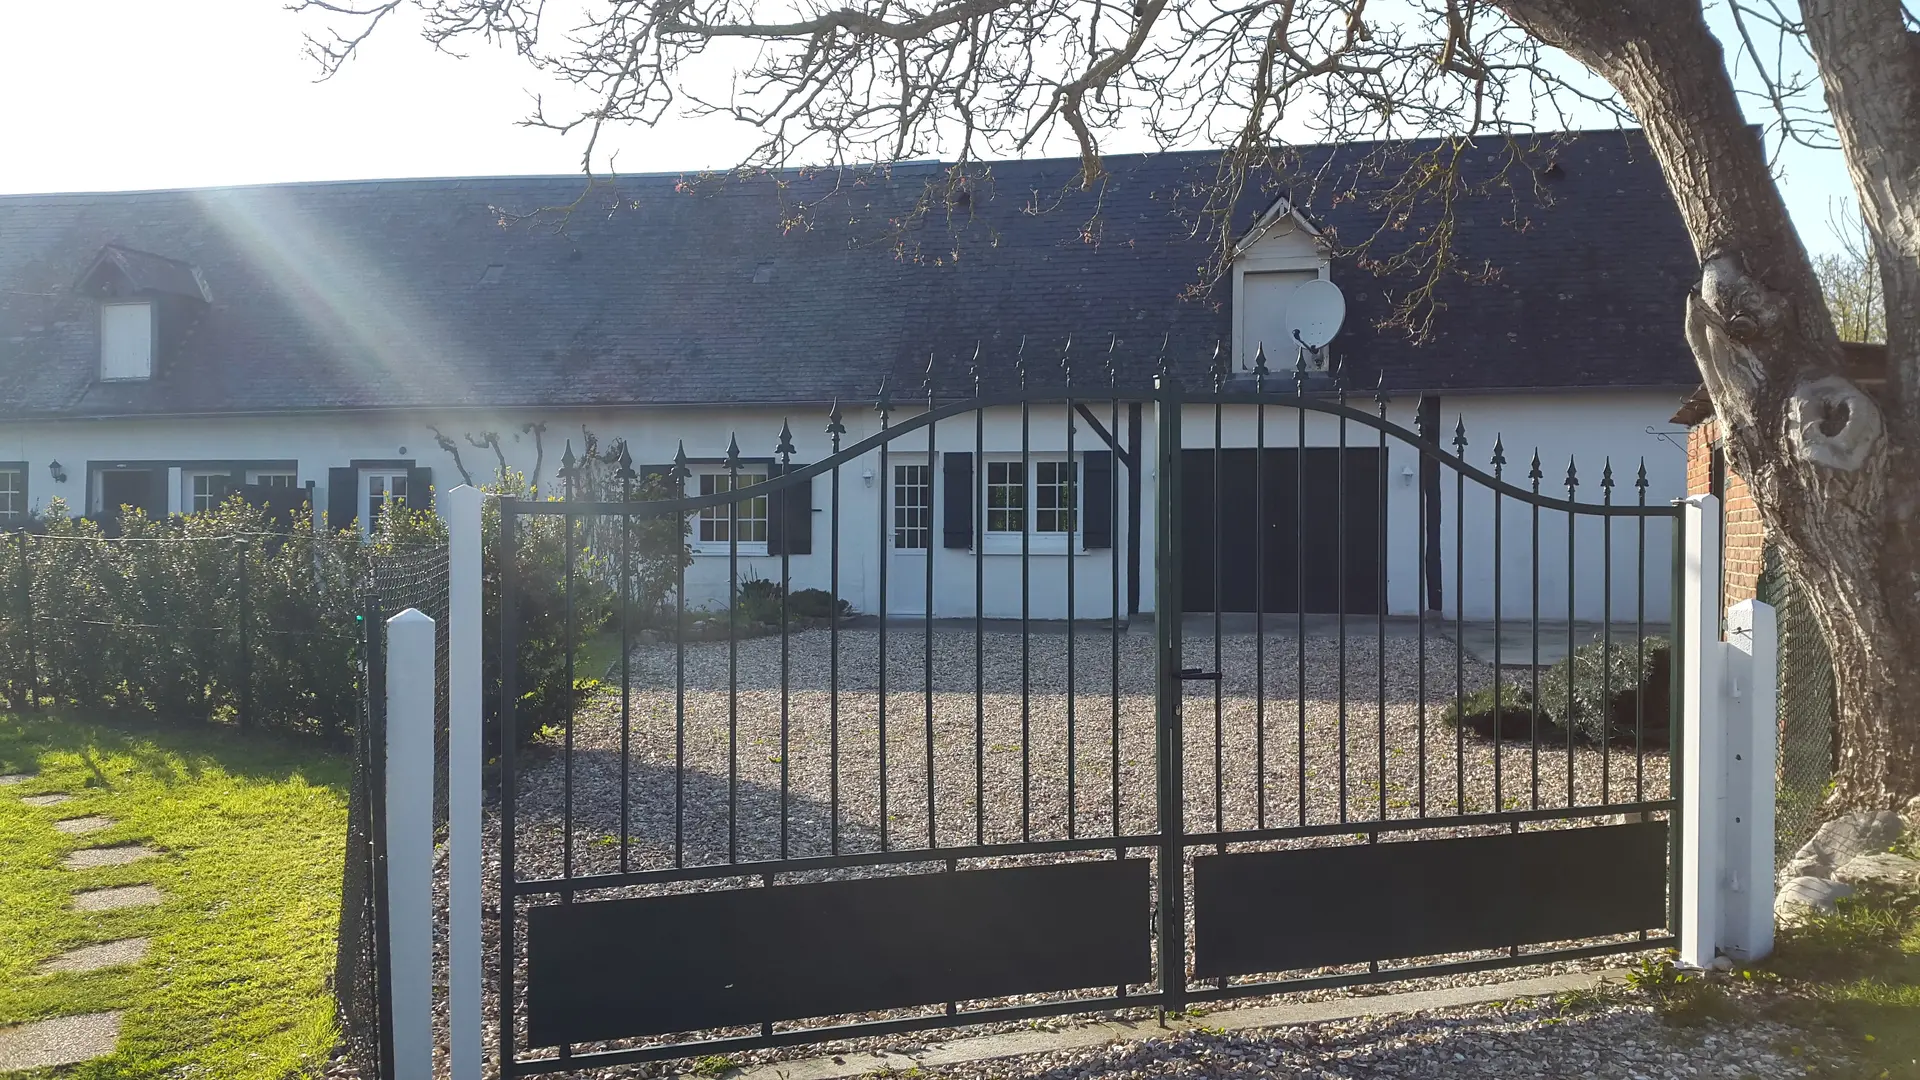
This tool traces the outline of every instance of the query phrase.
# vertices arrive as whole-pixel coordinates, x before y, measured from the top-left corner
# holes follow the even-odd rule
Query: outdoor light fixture
[[[67,474],[63,465],[59,461],[55,460],[49,463],[49,470],[53,480],[57,483],[65,483],[67,480]]]
[[[1414,469],[1410,466],[1403,466],[1401,473],[1402,484],[1409,486],[1413,483],[1415,476]]]
[[[861,477],[866,487],[871,488],[874,483],[874,474],[870,468],[863,471]]]

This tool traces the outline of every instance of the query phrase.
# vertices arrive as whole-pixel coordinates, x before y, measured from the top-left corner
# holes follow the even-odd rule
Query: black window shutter
[[[948,452],[943,455],[944,519],[943,531],[945,548],[971,548],[973,541],[973,454],[965,452]]]
[[[327,526],[330,531],[337,531],[352,527],[358,516],[358,471],[350,467],[336,467],[328,469],[329,489],[327,508]]]
[[[1109,451],[1086,452],[1082,457],[1083,473],[1082,506],[1084,517],[1082,528],[1085,549],[1112,549],[1114,532],[1114,512],[1112,484],[1113,454]]]
[[[811,554],[812,483],[810,479],[770,492],[768,504],[768,554]],[[786,471],[804,466],[795,465],[784,468],[775,462],[768,467],[769,480],[779,477]]]
[[[412,507],[422,509],[430,508],[433,482],[433,470],[429,467],[408,467],[406,504]]]

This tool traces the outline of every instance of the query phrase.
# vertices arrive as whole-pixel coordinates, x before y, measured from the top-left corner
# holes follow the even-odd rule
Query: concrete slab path
[[[52,1067],[84,1062],[113,1052],[120,1033],[121,1013],[116,1011],[54,1018],[0,1029],[0,1072]]]
[[[67,869],[78,870],[102,867],[124,865],[159,855],[158,850],[139,844],[81,849],[70,854],[63,864]]]
[[[59,832],[71,835],[79,835],[104,829],[114,824],[113,819],[104,816],[94,815],[55,821],[53,827]]]
[[[0,774],[0,786],[9,786],[22,783],[34,778],[34,774],[26,774],[15,773],[11,774]]]
[[[145,957],[151,943],[149,938],[135,937],[93,945],[83,946],[44,961],[37,969],[43,974],[66,973],[83,973],[136,963]]]
[[[157,905],[163,902],[164,896],[159,889],[151,885],[142,884],[90,890],[76,893],[73,898],[73,908],[82,911],[105,911],[133,907]]]
[[[71,800],[73,796],[62,793],[52,793],[22,797],[21,802],[25,805],[42,808],[56,806]]]

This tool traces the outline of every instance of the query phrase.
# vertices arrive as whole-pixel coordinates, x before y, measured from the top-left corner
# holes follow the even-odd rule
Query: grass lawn
[[[1819,1068],[1818,1075],[1905,1080],[1920,1080],[1920,915],[1909,905],[1853,905],[1839,916],[1818,920],[1804,930],[1782,934],[1779,951],[1765,965],[1785,976],[1792,994],[1784,1010],[1788,1019],[1829,1028],[1857,1060],[1855,1066]]]
[[[0,773],[37,773],[0,793],[0,1025],[72,1014],[124,1009],[118,1049],[110,1056],[61,1071],[62,1077],[282,1077],[323,1061],[337,1039],[330,983],[335,958],[350,762],[305,744],[221,729],[187,730],[0,713]],[[35,974],[38,963],[75,946],[143,935],[153,941],[144,962],[85,974]],[[69,905],[77,889],[151,883],[165,896],[158,906],[81,913]],[[60,864],[76,849],[138,841],[160,850],[162,855],[129,865],[73,871]],[[113,826],[81,837],[56,832],[54,821],[85,815],[110,816]],[[28,807],[20,797],[55,792],[76,796],[55,808]]]

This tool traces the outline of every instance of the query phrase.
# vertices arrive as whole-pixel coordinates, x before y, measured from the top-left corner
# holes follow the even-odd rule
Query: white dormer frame
[[[1245,277],[1248,272],[1310,272],[1320,279],[1330,279],[1328,245],[1322,235],[1284,196],[1268,208],[1236,243],[1232,272],[1233,350],[1236,370],[1252,370],[1255,343],[1244,341]],[[1269,371],[1291,371],[1294,360],[1292,351],[1280,356],[1269,354]]]

